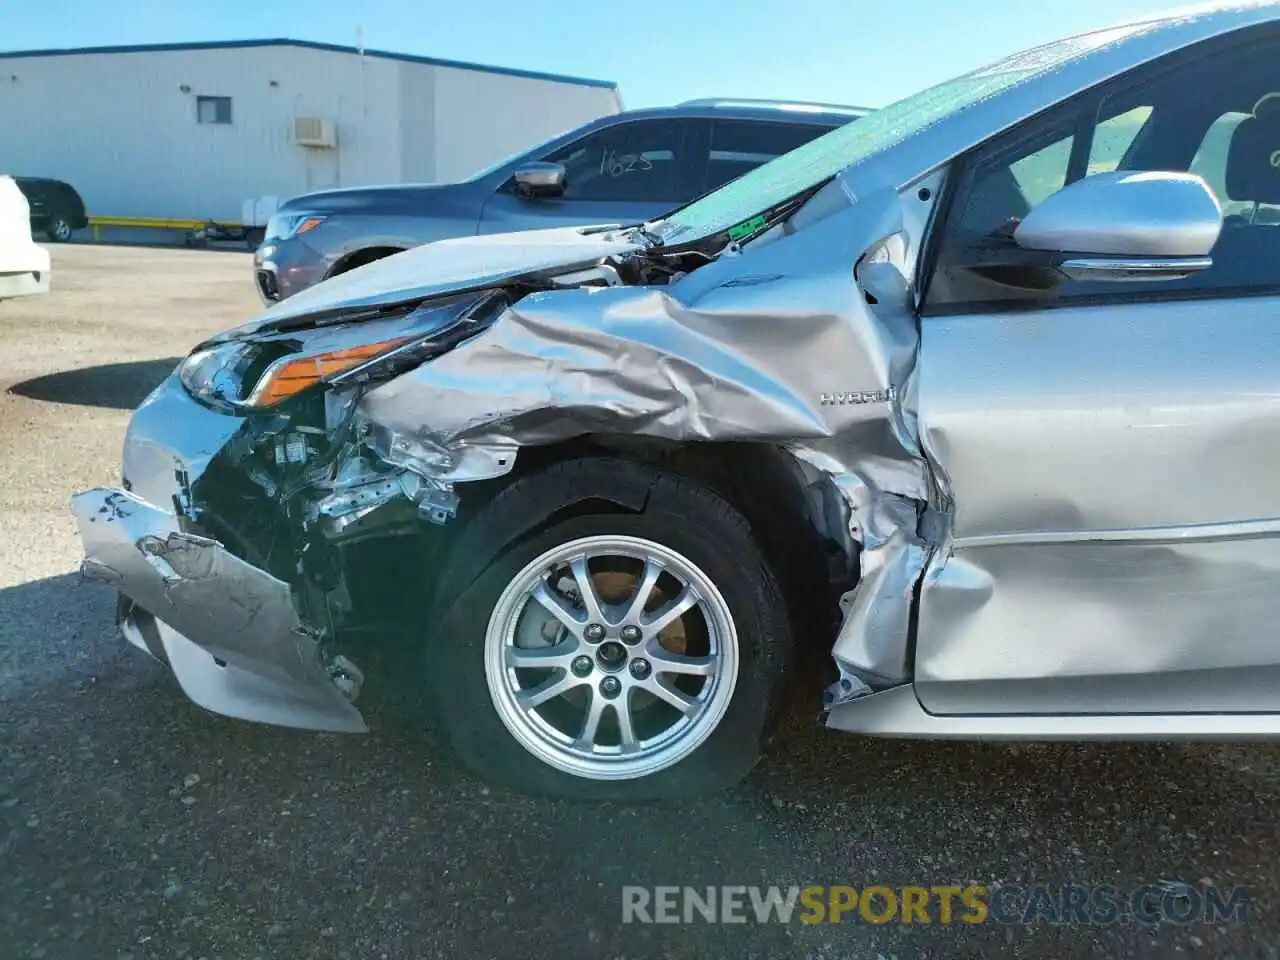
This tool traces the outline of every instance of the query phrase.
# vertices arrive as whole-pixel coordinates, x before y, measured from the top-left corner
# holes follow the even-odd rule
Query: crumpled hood
[[[847,545],[846,555],[858,563],[861,585],[844,607],[845,619],[832,651],[842,675],[832,702],[910,679],[911,618],[916,587],[946,530],[945,513],[921,526],[934,498],[935,481],[918,439],[915,372],[920,333],[906,239],[918,220],[916,194],[883,187],[858,196],[837,180],[816,209],[830,211],[767,244],[716,259],[666,284],[565,289],[533,293],[510,304],[499,320],[455,348],[365,392],[355,407],[358,430],[379,461],[422,479],[432,509],[454,510],[461,498],[455,486],[508,473],[524,447],[545,447],[586,437],[649,438],[677,443],[759,443],[783,447],[820,497],[823,537]]]
[[[549,271],[566,272],[594,265],[601,258],[643,248],[629,231],[596,227],[570,227],[443,240],[423,245],[342,274],[299,293],[265,311],[255,319],[229,332],[224,336],[241,336],[309,315],[393,305],[500,284],[524,276],[535,276]]]

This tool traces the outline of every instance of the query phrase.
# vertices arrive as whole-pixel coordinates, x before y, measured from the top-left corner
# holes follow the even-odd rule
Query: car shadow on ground
[[[117,363],[57,372],[16,383],[7,391],[18,396],[41,401],[133,411],[177,366],[182,358],[171,357],[154,360]]]

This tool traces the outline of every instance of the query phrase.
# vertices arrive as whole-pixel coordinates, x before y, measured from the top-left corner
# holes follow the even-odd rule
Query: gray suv
[[[316,192],[291,199],[272,217],[255,258],[255,280],[264,302],[279,301],[326,279],[422,243],[477,234],[503,233],[534,228],[607,223],[624,224],[650,220],[870,111],[859,107],[765,101],[698,100],[667,108],[640,110],[600,118],[487,168],[460,183],[378,186]]]

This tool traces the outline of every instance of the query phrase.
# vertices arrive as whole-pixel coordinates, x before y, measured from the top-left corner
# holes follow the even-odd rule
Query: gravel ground
[[[532,800],[490,789],[455,769],[430,738],[401,731],[366,737],[339,737],[259,727],[213,716],[188,703],[162,669],[112,635],[112,596],[76,575],[80,552],[67,501],[73,491],[117,480],[119,442],[130,410],[194,342],[256,310],[247,255],[226,252],[59,245],[50,296],[0,304],[0,626],[0,958],[394,958],[889,957],[1280,956],[1274,805],[1280,802],[1280,752],[1272,746],[993,746],[874,742],[822,731],[813,722],[813,699],[801,696],[772,754],[743,787],[712,799],[675,805],[591,806]],[[1029,926],[911,924],[623,925],[622,885],[1104,883],[1126,888],[1170,880],[1249,886],[1253,902],[1247,922],[1214,925]]]

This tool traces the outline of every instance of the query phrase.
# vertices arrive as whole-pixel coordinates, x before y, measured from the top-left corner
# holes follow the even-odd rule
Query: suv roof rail
[[[679,103],[680,107],[756,107],[799,112],[823,113],[842,113],[860,117],[873,112],[870,108],[847,105],[816,102],[733,98],[700,98]]]

